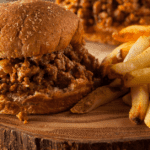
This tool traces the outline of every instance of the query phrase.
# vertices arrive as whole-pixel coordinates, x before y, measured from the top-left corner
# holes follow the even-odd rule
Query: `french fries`
[[[131,114],[131,119],[129,114],[130,121],[131,120],[137,124],[138,124],[137,121],[142,122],[145,116],[145,112],[147,110],[143,109],[146,110],[144,111],[140,111],[140,108],[138,111],[138,107],[139,109],[141,104],[141,100],[138,96],[138,98],[135,97],[135,91],[137,95],[141,95],[141,91],[145,91],[145,93],[143,94],[147,95],[145,94],[149,95],[148,90],[146,92],[145,87],[148,89],[148,86],[147,85],[143,86],[142,87],[142,83],[141,86],[135,87],[131,87],[131,91],[132,103],[131,107],[132,106],[130,111],[132,112],[133,109],[133,111],[137,110],[139,114],[138,115],[137,117],[136,115],[136,119],[133,119]],[[138,39],[134,44],[129,51],[129,52],[124,60],[124,62],[125,62],[133,58],[138,55],[142,52],[147,48],[150,46],[150,37],[142,36],[138,38]],[[138,104],[136,106],[136,109],[134,104]],[[143,118],[140,118],[140,116],[144,116]],[[127,74],[126,72],[126,74],[125,77]],[[140,42],[140,46],[139,44]]]
[[[148,36],[142,36],[138,38],[138,39],[133,45],[129,51],[129,52],[126,57],[125,56],[124,62],[129,61],[127,60],[131,59],[139,54],[145,50],[150,46],[150,36],[146,37]]]
[[[140,54],[133,58],[125,62],[120,63],[113,65],[110,69],[109,76],[108,74],[109,78],[116,78],[114,77],[118,78],[117,77],[123,78],[123,77],[126,73],[137,69],[141,69],[147,67],[149,67],[150,65],[149,57],[150,55],[150,47],[147,48],[147,49]]]
[[[136,41],[139,37],[144,35],[146,36],[150,36],[150,26],[146,26],[145,24],[145,26],[141,25],[133,25],[129,26],[125,28],[124,28],[118,32],[114,32],[112,35],[113,38],[118,41],[121,42]]]
[[[144,120],[148,106],[149,100],[148,86],[145,84],[146,85],[135,87],[136,88],[131,88],[132,105],[132,106],[129,113],[129,119],[134,123],[139,124]]]
[[[149,37],[143,36],[142,36],[139,38],[138,39],[133,45],[129,51],[129,52],[124,60],[124,62],[125,62],[133,58],[135,57],[133,56],[136,56],[142,52],[150,46],[150,35]],[[115,78],[115,74],[112,74],[111,71],[108,73],[109,78]],[[127,68],[129,68],[128,66]]]
[[[143,26],[135,25],[122,29],[120,32],[112,34],[116,41],[117,40],[121,42],[127,42],[122,44],[122,45],[127,43],[128,42],[134,43],[129,50],[122,61],[124,62],[115,61],[111,61],[117,54],[114,50],[112,53],[114,54],[111,58],[109,54],[105,59],[104,62],[109,62],[109,59],[111,63],[103,63],[102,65],[105,70],[103,74],[108,76],[111,79],[115,79],[115,82],[119,77],[123,82],[123,86],[122,84],[120,85],[127,88],[131,88],[130,89],[131,92],[122,97],[123,102],[131,106],[131,108],[129,114],[129,118],[133,123],[138,124],[139,124],[144,121],[146,125],[150,128],[150,104],[149,100],[150,94],[150,26]]]
[[[119,62],[122,62],[128,53],[128,52],[134,43],[135,42],[126,42],[128,43],[124,43],[119,46],[113,50],[110,54],[105,57],[101,64],[100,69],[102,77],[105,77],[108,73],[109,69],[109,65],[111,64],[115,64]]]
[[[111,87],[121,87],[123,84],[122,80],[118,78],[116,79],[108,85]]]
[[[72,108],[69,110],[73,113],[86,113],[96,108],[109,102],[118,98],[128,92],[128,91],[130,89],[126,88],[121,89],[120,87],[116,87],[114,86],[118,86],[118,81],[113,81],[116,83],[100,87],[93,91],[81,100]]]
[[[123,79],[124,82],[124,86],[127,87],[133,87],[145,84],[150,83],[150,68],[141,68],[143,69],[139,69],[126,73]]]

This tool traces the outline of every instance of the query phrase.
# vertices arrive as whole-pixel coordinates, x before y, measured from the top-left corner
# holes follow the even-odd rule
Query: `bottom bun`
[[[20,101],[8,101],[6,96],[2,95],[1,96],[2,102],[0,102],[0,113],[3,114],[9,114],[16,115],[21,112],[23,112],[27,114],[41,114],[58,113],[67,110],[75,104],[83,97],[87,95],[92,89],[93,84],[89,82],[84,80],[79,79],[79,80],[75,81],[77,82],[71,86],[76,86],[73,89],[66,92],[64,92],[61,90],[57,89],[51,97],[47,94],[45,93],[35,92],[34,95],[26,97],[23,94],[22,97],[17,98],[17,94],[14,94],[13,97],[15,96],[18,100],[20,98],[25,100],[18,102]]]

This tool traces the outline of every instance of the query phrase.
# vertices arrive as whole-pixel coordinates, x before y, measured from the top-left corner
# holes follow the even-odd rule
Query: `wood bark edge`
[[[118,142],[106,143],[108,142],[102,143],[98,143],[91,142],[85,143],[73,141],[65,140],[49,139],[39,137],[22,132],[16,129],[14,129],[8,128],[4,126],[0,126],[0,149],[3,150],[131,150],[146,150],[150,149],[150,145],[149,144],[150,140],[148,139],[132,141]]]

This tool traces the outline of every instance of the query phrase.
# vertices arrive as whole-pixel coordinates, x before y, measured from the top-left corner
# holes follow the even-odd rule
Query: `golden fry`
[[[146,36],[150,36],[150,26],[138,25],[132,25],[130,26],[129,26],[125,28],[124,28],[118,32],[114,32],[112,35],[113,38],[118,41],[121,42],[136,41],[139,37],[144,35]]]
[[[108,85],[111,87],[122,87],[123,83],[121,79],[117,78],[116,79]]]
[[[150,65],[149,57],[150,55],[150,47],[148,48],[140,54],[135,57],[134,58],[129,60],[125,62],[120,62],[122,63],[115,64],[111,66],[110,71],[108,77],[109,75],[109,78],[121,77],[122,78],[126,73],[137,69],[141,69],[147,67],[149,67]]]
[[[128,61],[128,60],[133,58],[141,53],[145,50],[150,46],[150,36],[146,37],[148,36],[142,36],[138,38],[138,39],[133,45],[129,51],[127,55],[124,60],[124,62]]]
[[[98,88],[90,93],[85,97],[81,100],[72,108],[69,110],[73,113],[86,113],[100,106],[105,104],[118,98],[128,92],[128,89],[126,88],[122,89],[119,87],[114,87],[107,85],[105,86],[103,86]],[[116,86],[117,86],[118,83],[116,81]],[[114,86],[115,86],[115,84],[113,84]]]
[[[105,77],[108,73],[108,69],[109,71],[108,67],[110,64],[114,64],[120,62],[122,62],[128,53],[128,52],[134,43],[135,42],[126,42],[128,43],[124,43],[119,46],[116,48],[109,54],[105,57],[101,64],[100,69],[102,76],[103,77]]]
[[[131,89],[132,105],[132,106],[129,113],[129,119],[134,123],[139,124],[144,120],[148,106],[149,100],[148,86],[146,84],[144,85],[132,88]]]
[[[150,83],[150,68],[144,68],[136,70],[126,73],[123,79],[124,83],[124,86],[127,87],[133,87],[145,84]]]

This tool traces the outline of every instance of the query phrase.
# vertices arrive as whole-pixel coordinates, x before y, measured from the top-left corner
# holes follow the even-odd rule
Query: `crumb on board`
[[[28,121],[27,113],[23,112],[19,112],[16,116],[20,121],[24,121],[24,124],[28,123],[27,119]]]

